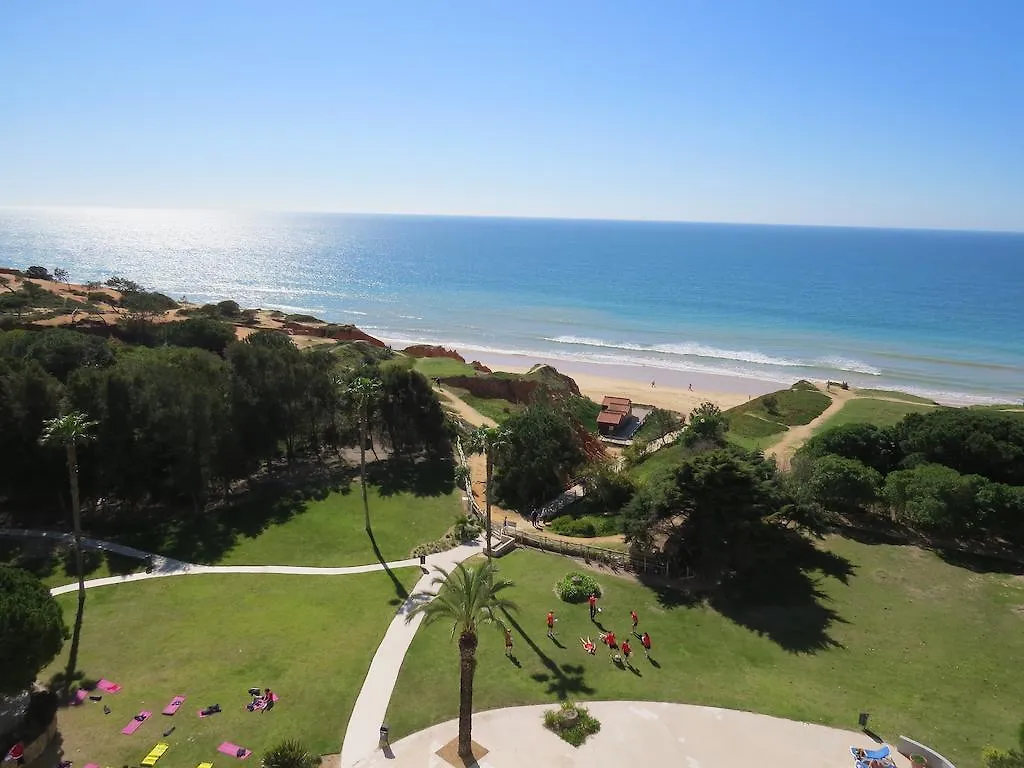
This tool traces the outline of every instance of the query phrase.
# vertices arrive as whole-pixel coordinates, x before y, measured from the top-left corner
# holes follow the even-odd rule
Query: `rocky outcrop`
[[[502,399],[515,404],[527,404],[533,401],[535,394],[540,387],[541,383],[521,378],[510,378],[487,376],[452,376],[440,378],[443,383],[450,386],[467,390],[471,394],[477,397],[488,399]]]
[[[581,393],[576,383],[570,376],[558,372],[554,367],[544,364],[536,364],[530,368],[525,377],[539,381],[553,390],[565,392],[578,397]]]
[[[492,373],[492,370],[478,361],[474,360],[470,364],[475,370],[479,372],[488,374]]]
[[[382,348],[387,346],[384,342],[369,335],[352,325],[337,325],[331,324],[314,326],[288,321],[283,321],[282,328],[291,335],[302,335],[314,337],[325,338],[341,341],[363,341]]]
[[[455,350],[435,345],[413,345],[401,350],[407,355],[418,358],[435,358],[442,357],[457,360],[458,362],[465,363],[465,359]]]

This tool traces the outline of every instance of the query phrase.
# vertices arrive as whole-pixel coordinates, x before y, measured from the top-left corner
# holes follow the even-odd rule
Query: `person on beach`
[[[631,666],[630,660],[630,656],[632,649],[629,643],[628,639],[624,639],[621,644],[620,649],[625,661],[626,666]]]
[[[630,611],[630,615],[632,623],[632,630],[633,634],[638,636],[637,630],[638,622],[638,615],[634,608],[633,610]]]
[[[549,611],[546,618],[547,630],[547,636],[552,639],[555,639],[554,630],[556,619],[553,611]]]
[[[594,622],[597,612],[597,597],[595,593],[593,593],[588,597],[590,619]]]
[[[688,387],[689,391],[691,391],[692,393],[693,389],[692,384],[689,384]]]
[[[513,649],[513,640],[511,630],[505,627],[504,632],[505,644],[506,656],[510,658],[512,657]]]
[[[595,655],[596,651],[596,647],[590,637],[584,638],[580,637],[580,641],[583,648],[587,653],[591,655]]]
[[[651,639],[649,633],[645,631],[641,637],[641,643],[644,649],[645,657],[649,658],[649,654],[651,649]]]
[[[655,388],[655,382],[656,381],[652,380],[651,385],[652,388]]]

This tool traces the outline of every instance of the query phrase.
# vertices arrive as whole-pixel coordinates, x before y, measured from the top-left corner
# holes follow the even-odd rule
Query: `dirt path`
[[[831,418],[850,400],[856,398],[856,394],[850,391],[839,389],[825,391],[819,385],[818,389],[832,398],[831,404],[817,417],[813,419],[807,424],[790,427],[783,435],[781,440],[768,451],[769,455],[774,455],[781,469],[788,471],[790,467],[790,460],[797,449],[825,422]]]
[[[447,404],[459,413],[466,421],[475,426],[485,426],[490,427],[498,425],[494,420],[480,413],[448,390],[443,387],[435,387],[435,391],[441,395],[447,402]]]

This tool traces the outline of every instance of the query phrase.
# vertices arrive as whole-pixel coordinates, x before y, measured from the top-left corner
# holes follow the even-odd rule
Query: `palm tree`
[[[84,584],[84,570],[81,540],[81,521],[78,476],[77,445],[91,439],[91,433],[97,422],[89,420],[86,414],[81,412],[73,412],[44,421],[40,442],[44,445],[62,445],[65,449],[69,476],[76,568],[76,574],[78,578],[78,605],[65,679],[65,687],[70,686],[71,678],[76,669],[86,596]]]
[[[370,533],[370,524],[365,469],[365,449],[368,420],[368,409],[370,401],[379,395],[381,388],[380,380],[367,377],[358,377],[348,385],[348,392],[355,397],[359,405],[360,441],[360,467],[361,485],[365,519],[365,530]]]
[[[496,566],[490,559],[477,568],[468,568],[459,562],[451,573],[437,566],[432,586],[439,589],[436,598],[430,590],[415,593],[408,599],[417,606],[405,618],[410,622],[415,615],[423,614],[425,625],[440,620],[451,620],[453,638],[458,633],[460,657],[460,692],[458,754],[466,760],[471,759],[473,686],[476,662],[475,655],[478,643],[477,629],[483,625],[494,624],[500,629],[504,629],[504,625],[495,613],[499,610],[505,612],[518,610],[516,604],[499,594],[513,584],[508,580],[495,580]]]
[[[471,433],[467,440],[467,448],[470,453],[481,454],[485,456],[486,475],[485,488],[485,553],[488,558],[492,557],[491,544],[492,523],[491,518],[491,494],[494,459],[495,454],[501,447],[507,443],[508,431],[499,427],[488,427],[480,426]]]

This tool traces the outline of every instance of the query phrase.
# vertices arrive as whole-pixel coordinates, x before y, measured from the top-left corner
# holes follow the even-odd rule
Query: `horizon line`
[[[81,210],[114,211],[190,212],[249,214],[329,215],[344,216],[395,217],[545,221],[704,225],[822,229],[846,229],[988,234],[1024,235],[1024,229],[974,228],[912,225],[836,224],[780,222],[613,217],[456,213],[403,212],[284,208],[245,208],[182,206],[100,205],[70,204],[0,204],[0,210]]]

